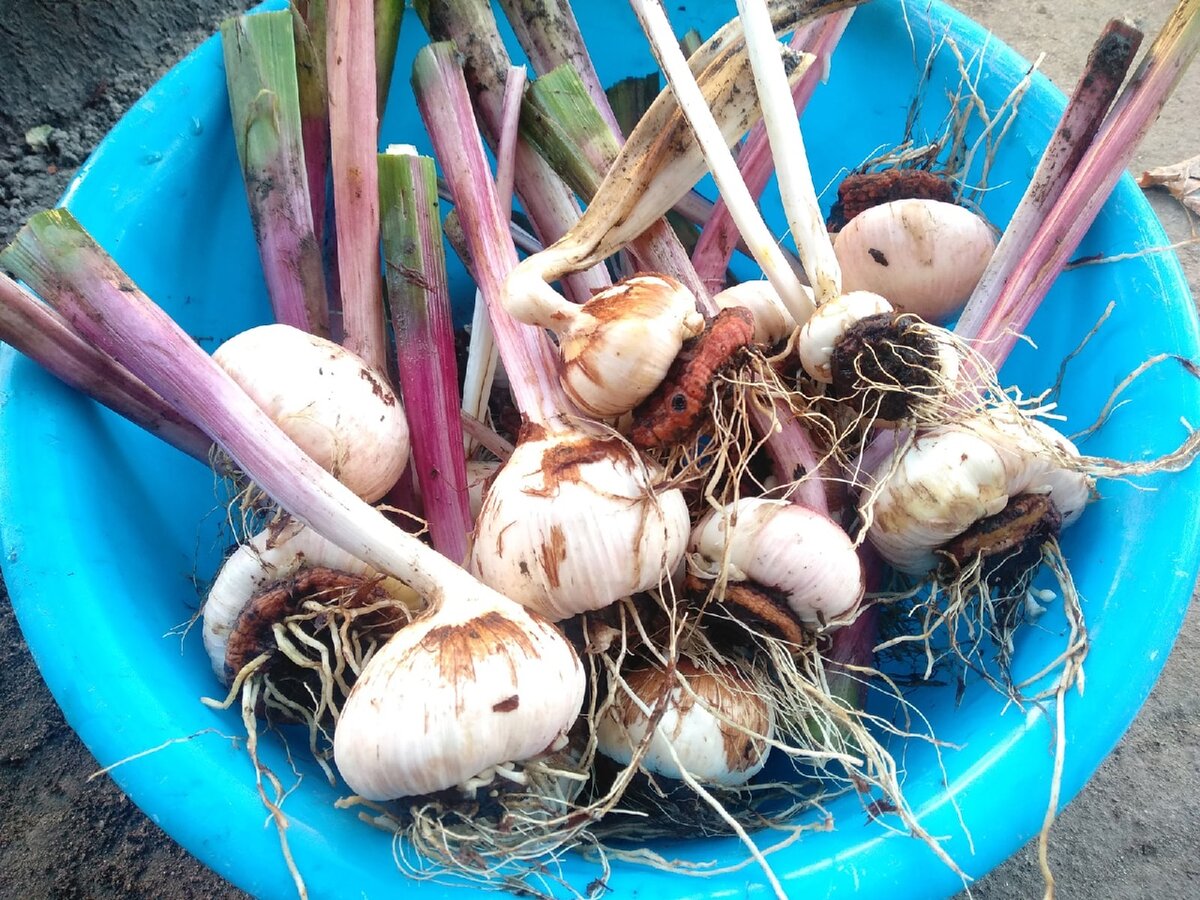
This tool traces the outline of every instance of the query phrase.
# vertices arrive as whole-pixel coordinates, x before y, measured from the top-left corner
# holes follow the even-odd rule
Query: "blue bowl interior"
[[[113,771],[125,791],[176,840],[230,880],[258,896],[288,896],[293,889],[256,791],[236,712],[210,711],[197,700],[218,693],[197,635],[167,636],[198,607],[198,586],[212,576],[224,551],[223,512],[212,474],[69,390],[5,347],[0,427],[5,463],[0,479],[4,571],[13,602],[34,657],[72,725],[103,765],[174,739],[196,735]],[[270,316],[229,126],[220,49],[214,38],[182,62],[127,115],[80,172],[66,199],[71,209],[138,282],[206,348]],[[1197,519],[1192,502],[1200,472],[1102,485],[1103,497],[1064,538],[1095,643],[1086,665],[1088,693],[1068,700],[1064,800],[1074,796],[1122,734],[1149,692],[1179,628],[1197,570]],[[1048,720],[1036,710],[1009,709],[987,686],[973,682],[956,707],[953,687],[925,687],[909,695],[947,746],[915,742],[901,749],[907,795],[929,833],[946,836],[946,850],[974,877],[987,872],[1035,833],[1043,815],[1051,769]],[[1070,368],[1060,399],[1070,429],[1089,424],[1119,380],[1152,353],[1197,354],[1197,322],[1184,280],[1172,255],[1158,254],[1072,271],[1061,279],[1029,331],[1038,348],[1019,347],[1004,375],[1032,393],[1053,384],[1059,363],[1114,300],[1117,312]],[[803,122],[818,187],[899,137],[931,40],[950,30],[967,59],[980,54],[978,92],[994,108],[1023,75],[1027,64],[960,15],[935,4],[927,17],[910,8],[913,44],[899,2],[879,0],[858,12]],[[828,806],[837,829],[813,834],[771,857],[776,872],[794,895],[883,897],[950,894],[961,884],[920,842],[867,821],[858,800],[848,796]],[[386,897],[405,886],[392,861],[391,838],[331,806],[340,793],[302,761],[303,786],[286,800],[291,848],[313,896]],[[1131,459],[1163,453],[1183,439],[1180,417],[1200,421],[1200,388],[1165,365],[1136,383],[1110,423],[1083,447],[1087,453]],[[993,168],[983,210],[998,223],[1011,214],[1061,108],[1061,95],[1037,76]],[[653,70],[650,56],[624,3],[575,4],[605,82]],[[703,897],[766,891],[754,867],[700,879],[620,863],[608,883],[614,896]],[[1165,239],[1147,204],[1126,178],[1092,230],[1081,253],[1117,254],[1162,244]],[[407,87],[411,58],[425,38],[414,17],[406,26],[381,143],[412,142],[429,151]],[[1060,652],[1064,620],[1054,611],[1020,636],[1018,672],[1035,672]],[[729,865],[747,858],[736,840],[676,841],[656,848],[667,856]],[[952,56],[939,53],[919,126],[934,132],[945,111],[945,88],[959,81]],[[713,2],[674,15],[707,35],[732,14],[732,3]],[[562,864],[568,881],[581,887],[598,875],[597,867],[571,856]],[[289,771],[277,744],[266,741],[262,758],[276,773]],[[424,883],[424,896],[461,896],[461,884]],[[777,227],[784,221],[769,187],[763,209]],[[460,270],[454,282],[466,304],[469,284]]]

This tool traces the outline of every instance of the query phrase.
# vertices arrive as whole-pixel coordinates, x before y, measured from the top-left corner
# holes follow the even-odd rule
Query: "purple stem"
[[[487,304],[497,347],[507,372],[514,401],[523,415],[534,422],[549,423],[563,414],[578,414],[564,393],[556,373],[556,358],[542,329],[516,322],[506,311],[502,302],[504,280],[518,262],[506,217],[501,214],[496,191],[472,109],[471,100],[455,43],[445,42],[424,46],[414,63],[413,84],[419,109],[451,192],[464,235],[467,239],[476,280]]]
[[[799,482],[788,498],[795,503],[827,516],[832,514],[824,482],[820,475],[821,461],[804,429],[785,403],[776,400],[773,415],[753,405],[750,406],[753,426],[757,433],[768,435],[766,447],[773,461],[777,477],[782,485]]]
[[[0,339],[34,361],[68,385],[91,397],[181,451],[207,465],[212,442],[206,435],[172,409],[155,393],[128,371],[76,334],[61,316],[6,275],[0,272]],[[69,286],[45,279],[36,279],[36,273],[7,256],[4,261],[11,266],[48,298],[70,290]]]
[[[486,597],[500,600],[498,595],[442,556],[396,526],[311,459],[277,427],[267,414],[162,310],[146,297],[65,210],[53,210],[33,217],[16,239],[39,280],[56,281],[70,287],[56,298],[62,301],[59,312],[84,339],[125,366],[185,417],[194,422],[237,463],[238,467],[281,507],[349,553],[412,587],[434,606]]]
[[[461,430],[450,426],[458,421],[460,403],[450,296],[447,284],[434,163],[430,158],[406,154],[379,157],[383,240],[389,303],[394,323],[399,378],[410,428],[413,463],[433,546],[456,563],[465,560],[467,552],[467,536],[472,528]]]
[[[464,71],[483,135],[493,148],[497,147],[502,127],[502,97],[500,88],[511,64],[489,4],[484,0],[429,0],[415,5],[434,41],[455,41],[462,52]],[[575,196],[539,154],[525,140],[519,140],[516,148],[515,191],[543,246],[549,246],[563,236],[580,217],[580,209]],[[566,277],[563,281],[566,296],[578,303],[586,302],[594,293],[611,286],[611,280],[602,264]]]
[[[1017,266],[1049,209],[1057,201],[1097,133],[1133,61],[1143,37],[1141,31],[1126,23],[1114,19],[1109,23],[1091,50],[1082,75],[1071,96],[1066,109],[1017,208],[1007,226],[989,264],[955,326],[955,333],[965,339],[975,338],[1013,271]],[[991,348],[982,344],[977,349],[986,356]]]
[[[1183,0],[1179,3],[1066,185],[1058,201],[1052,206],[979,328],[976,341],[996,367],[1005,360],[1044,297],[1077,248],[1128,165],[1140,141],[1148,131],[1200,45],[1200,0]]]
[[[220,28],[235,139],[264,273],[276,321],[320,335],[328,334],[327,303],[323,266],[312,213],[302,137],[302,123],[296,67],[293,18],[287,11],[230,19]],[[314,190],[323,191],[323,182]]]
[[[525,68],[520,66],[510,66],[505,84],[500,116],[500,130],[497,153],[496,191],[499,207],[507,213],[511,211],[516,167],[516,153],[519,137],[520,109],[527,81]]]

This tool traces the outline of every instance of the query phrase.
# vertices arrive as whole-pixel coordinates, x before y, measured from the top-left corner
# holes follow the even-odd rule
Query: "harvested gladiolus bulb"
[[[461,785],[482,772],[505,761],[526,760],[562,746],[569,726],[583,702],[584,682],[582,666],[570,644],[544,619],[489,594],[440,607],[435,615],[424,617],[403,629],[373,657],[352,690],[335,732],[334,749],[338,770],[356,793],[370,800],[385,800],[431,793]]]
[[[477,523],[469,567],[484,583],[554,621],[602,607],[640,591],[656,588],[683,558],[689,527],[687,507],[679,490],[658,490],[656,472],[623,441],[611,435],[583,430],[551,431],[527,425],[514,453],[489,487]]]
[[[596,735],[600,752],[622,764],[631,763],[638,748],[647,745],[640,764],[650,772],[678,780],[686,773],[700,782],[728,786],[742,785],[760,771],[767,761],[774,732],[774,715],[769,702],[731,665],[708,670],[681,657],[673,673],[649,664],[622,673],[623,685],[615,690],[611,705],[598,723]],[[654,728],[654,710],[662,703],[666,708]]]
[[[220,345],[213,358],[303,450],[350,489],[368,502],[380,499],[397,482],[409,459],[409,433],[403,405],[384,377],[351,352],[330,341],[279,323],[248,329]]]
[[[508,309],[519,320],[549,328],[558,334],[561,359],[560,378],[572,401],[586,413],[599,418],[611,418],[632,409],[659,385],[684,342],[703,330],[703,318],[696,309],[696,297],[674,277],[643,272],[594,295],[588,302],[579,307],[561,298],[540,281],[543,291],[527,295],[526,305],[510,299]]]
[[[930,322],[940,322],[957,312],[972,294],[990,260],[998,240],[989,225],[976,214],[960,206],[935,200],[905,199],[872,207],[856,215],[836,236],[833,247],[841,266],[845,292],[867,291],[883,295],[898,312],[914,314]]]
[[[1034,419],[1007,421],[993,416],[975,418],[923,434],[897,460],[887,460],[875,474],[876,488],[866,495],[871,523],[868,533],[872,542],[888,562],[904,573],[925,574],[937,567],[939,549],[985,519],[1006,531],[1013,530],[1010,520],[992,520],[1003,512],[1013,497],[1026,494],[1045,496],[1053,507],[1055,537],[1060,526],[1076,520],[1090,496],[1092,481],[1072,444],[1048,426]],[[1039,534],[1044,516],[1032,519],[1025,516],[1031,534]]]
[[[785,501],[745,498],[726,508],[709,513],[694,527],[688,549],[692,572],[712,580],[724,573],[729,582],[751,584],[806,626],[823,627],[854,611],[864,594],[864,575],[852,542],[845,532],[828,518],[803,507]]]

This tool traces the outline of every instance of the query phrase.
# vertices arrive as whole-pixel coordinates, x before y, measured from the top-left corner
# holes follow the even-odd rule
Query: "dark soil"
[[[40,676],[21,635],[6,594],[0,584],[0,808],[0,899],[170,897],[177,898],[244,897],[169,839],[106,776],[87,781],[98,765],[67,724]],[[250,4],[231,0],[193,0],[171,3],[148,0],[0,0],[0,245],[6,244],[26,217],[55,203],[84,159],[120,116],[166,69],[218,27],[221,18]],[[49,126],[31,145],[25,134],[39,126]]]
[[[0,588],[0,719],[4,724],[0,732],[0,899],[21,898],[236,897],[243,896],[166,837],[106,776],[87,781],[98,765],[65,722],[33,663],[5,594]]]
[[[253,5],[245,0],[190,0],[181,3],[158,0],[0,0],[0,241],[7,243],[13,232],[32,213],[54,203],[84,159],[123,113],[164,71],[217,28],[222,18]],[[32,144],[25,139],[30,130],[49,126]]]

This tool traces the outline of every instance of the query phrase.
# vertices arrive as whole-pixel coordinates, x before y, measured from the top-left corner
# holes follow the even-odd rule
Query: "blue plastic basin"
[[[4,347],[0,417],[3,566],[13,604],[35,658],[66,716],[102,765],[176,738],[213,731],[122,766],[113,775],[135,802],[181,844],[234,883],[259,896],[290,896],[293,888],[257,794],[248,757],[223,736],[241,733],[237,715],[208,710],[197,699],[218,692],[197,635],[164,637],[199,605],[196,584],[212,576],[223,550],[212,474],[80,397]],[[208,348],[269,314],[230,130],[220,48],[212,39],[176,67],[130,111],[81,170],[66,203],[142,287]],[[1200,470],[1131,484],[1113,483],[1064,539],[1095,644],[1086,664],[1087,694],[1069,697],[1064,800],[1077,793],[1134,718],[1166,659],[1197,577],[1197,493]],[[1035,834],[1043,814],[1051,772],[1050,727],[1041,714],[1009,709],[991,689],[974,682],[956,706],[953,687],[925,688],[911,695],[943,741],[943,772],[929,746],[915,743],[905,756],[907,794],[925,826],[974,877],[988,871]],[[1075,271],[1062,278],[1030,330],[1040,349],[1019,348],[1005,375],[1031,393],[1053,383],[1060,360],[1091,327],[1109,300],[1117,312],[1071,367],[1060,399],[1070,427],[1089,424],[1118,381],[1152,353],[1197,354],[1197,319],[1175,257],[1159,254]],[[966,58],[982,54],[979,94],[995,107],[1026,71],[1027,64],[965,18],[935,3],[926,25],[916,3],[909,10],[915,50],[898,1],[879,0],[858,12],[804,121],[818,186],[899,137],[931,37],[950,30]],[[772,857],[776,872],[795,896],[896,898],[953,894],[960,882],[920,842],[870,823],[854,797],[831,804],[835,830],[812,834]],[[408,887],[393,865],[390,838],[331,806],[338,793],[307,768],[305,782],[286,802],[292,850],[313,896],[388,897]],[[1122,409],[1084,451],[1129,459],[1162,453],[1183,439],[1180,417],[1200,423],[1200,387],[1163,366],[1134,385]],[[1037,76],[996,161],[984,209],[994,221],[1006,221],[1061,110],[1062,95]],[[605,81],[652,70],[649,54],[624,3],[576,3]],[[699,879],[619,864],[609,882],[612,897],[762,896],[766,890],[755,867]],[[1158,223],[1131,180],[1124,180],[1092,231],[1081,253],[1125,253],[1166,242]],[[415,19],[407,23],[382,141],[424,142],[407,83],[409,64],[422,36]],[[1017,670],[1033,673],[1060,651],[1063,621],[1054,611],[1020,636]],[[744,849],[731,839],[681,841],[657,847],[665,856],[727,864],[745,860]],[[934,69],[922,126],[936,130],[957,71],[945,51]],[[691,4],[675,18],[708,33],[731,14],[732,3]],[[580,888],[598,874],[594,866],[569,858],[567,873]],[[425,883],[422,897],[461,896],[462,888]],[[276,772],[288,769],[273,743],[263,753]],[[974,853],[950,801],[956,803],[973,840]]]

